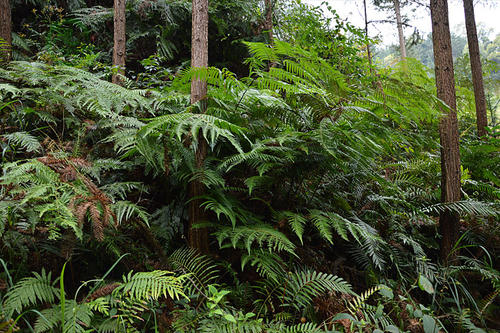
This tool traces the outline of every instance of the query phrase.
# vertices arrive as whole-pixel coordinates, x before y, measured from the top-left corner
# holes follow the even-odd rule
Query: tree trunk
[[[396,16],[397,26],[398,31],[400,48],[401,58],[403,60],[407,57],[406,50],[404,34],[403,30],[401,14],[400,9],[400,4],[399,0],[394,0],[394,7]]]
[[[372,60],[370,46],[368,39],[369,38],[368,31],[368,24],[367,9],[367,5],[366,0],[363,0],[364,11],[365,29],[365,33],[367,40],[366,45],[367,51],[367,55],[370,67],[370,72],[372,72]]]
[[[0,60],[9,61],[11,57],[11,47],[12,43],[11,26],[11,10],[9,0],[0,0],[0,38],[4,40],[0,45]]]
[[[121,84],[123,80],[123,76],[125,75],[126,42],[126,14],[125,10],[126,0],[114,0],[114,37],[113,60],[113,66],[118,73],[114,74],[113,73],[112,82],[117,84]]]
[[[432,28],[437,93],[437,97],[447,104],[449,108],[443,108],[439,126],[441,147],[441,202],[446,203],[459,201],[461,197],[459,139],[458,124],[456,110],[456,98],[451,41],[449,26],[448,7],[447,0],[430,0]],[[441,237],[440,252],[441,258],[445,263],[457,256],[457,252],[450,253],[458,238],[459,230],[459,215],[448,211],[440,213],[439,225]]]
[[[270,45],[274,45],[273,24],[273,7],[272,0],[264,0],[265,2],[265,28],[267,31]]]
[[[208,0],[192,0],[192,39],[191,62],[191,67],[196,69],[208,67]],[[205,212],[201,206],[202,200],[198,199],[192,200],[195,197],[202,196],[205,192],[205,186],[198,180],[193,180],[189,185],[189,196],[191,200],[189,206],[188,242],[189,246],[197,249],[202,253],[208,253],[208,234],[206,228],[193,228],[194,224],[205,221]],[[191,104],[201,102],[201,112],[205,112],[206,106],[207,82],[197,78],[193,78],[191,86]],[[195,155],[195,168],[202,169],[207,152],[207,143],[200,133],[198,140],[198,146]]]
[[[466,26],[470,59],[475,98],[477,127],[478,135],[481,137],[486,135],[487,117],[485,93],[484,91],[482,69],[477,34],[473,4],[473,0],[464,0],[464,6]]]

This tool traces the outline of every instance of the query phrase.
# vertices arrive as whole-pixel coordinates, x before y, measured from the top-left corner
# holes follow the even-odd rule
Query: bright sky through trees
[[[490,38],[493,38],[496,34],[500,33],[500,26],[498,23],[498,17],[500,17],[500,0],[476,1],[475,10],[478,27],[482,27],[490,30]],[[364,27],[363,8],[363,4],[362,0],[328,0],[329,4],[338,12],[341,17],[347,19],[356,26]],[[429,9],[420,7],[414,12],[411,11],[417,7],[412,6],[410,7],[402,8],[402,14],[410,16],[410,21],[411,27],[405,27],[405,35],[408,36],[416,28],[421,32],[426,34],[431,32],[431,23]],[[457,32],[463,31],[464,36],[465,34],[463,5],[461,0],[449,0],[450,27]],[[393,44],[397,43],[397,31],[394,25],[375,23],[370,26],[371,36],[379,35],[384,44]],[[382,20],[386,20],[388,14],[375,9],[371,1],[367,1],[368,5],[368,16],[370,21]],[[325,0],[302,0],[306,3],[313,5],[319,5]]]

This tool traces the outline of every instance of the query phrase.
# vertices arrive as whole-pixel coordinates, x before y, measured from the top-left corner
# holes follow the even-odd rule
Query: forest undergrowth
[[[53,6],[28,13],[13,39],[13,61],[1,64],[0,77],[0,332],[492,332],[499,329],[500,289],[500,150],[499,125],[492,124],[484,138],[476,136],[473,91],[457,77],[457,108],[459,117],[462,200],[451,203],[441,203],[441,175],[438,121],[444,103],[438,99],[432,71],[412,57],[388,67],[369,64],[364,50],[367,40],[363,31],[301,3],[276,8],[275,40],[270,44],[260,22],[257,1],[210,1],[210,68],[195,69],[188,67],[190,7],[186,1],[127,1],[127,71],[121,85],[111,83],[111,75],[118,73],[110,64],[110,10],[100,6]],[[209,252],[202,253],[186,245],[190,201],[199,200],[206,218],[194,226],[209,233]],[[439,256],[439,215],[444,212],[460,215],[460,235],[447,261]],[[208,93],[199,103],[190,104],[191,81],[207,81]],[[202,183],[205,193],[192,199],[189,183]],[[195,152],[206,146],[206,156],[200,165]],[[12,10],[24,12],[15,1]]]

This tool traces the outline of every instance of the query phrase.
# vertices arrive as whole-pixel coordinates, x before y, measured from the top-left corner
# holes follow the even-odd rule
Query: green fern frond
[[[134,216],[140,219],[147,224],[149,223],[149,215],[143,208],[138,205],[128,201],[119,201],[111,205],[116,217],[117,224],[121,224],[125,221],[129,220]]]
[[[47,273],[43,268],[40,274],[35,272],[32,274],[35,276],[25,278],[16,283],[7,293],[5,297],[4,307],[8,312],[13,311],[20,313],[24,308],[41,303],[52,303],[59,298],[59,290],[53,286],[57,281],[51,281],[51,272]]]
[[[448,211],[461,215],[468,215],[491,216],[497,216],[500,214],[500,210],[496,204],[482,202],[480,201],[467,200],[465,201],[461,201],[446,203],[440,203],[425,207],[421,211],[428,213],[437,213],[437,214]]]
[[[21,92],[21,90],[10,84],[4,83],[0,83],[0,97],[3,98],[7,96],[9,94],[11,94],[12,97],[14,97],[18,96]],[[2,108],[4,107],[0,107],[0,111]]]
[[[284,234],[279,231],[274,229],[267,225],[263,224],[257,224],[259,225],[254,225],[230,227],[223,227],[216,231],[215,234],[221,247],[227,239],[233,248],[237,248],[241,247],[247,249],[248,253],[250,253],[253,245],[262,248],[266,247],[270,252],[275,251],[284,251],[294,255],[295,246]]]
[[[285,288],[284,295],[284,306],[290,306],[294,307],[298,310],[307,306],[311,303],[314,298],[326,292],[333,291],[350,294],[354,294],[349,283],[337,276],[325,273],[309,270],[305,270],[294,273],[291,273],[288,280],[288,284]]]
[[[283,215],[283,217],[287,220],[289,225],[292,230],[297,236],[302,244],[303,244],[303,239],[302,239],[306,223],[307,223],[307,219],[303,216],[300,214],[295,213],[288,211],[284,211],[279,214],[279,216]]]
[[[271,324],[267,332],[270,333],[316,333],[327,332],[316,324],[312,322],[304,323],[288,326],[282,323]]]
[[[63,333],[82,333],[86,332],[91,323],[93,315],[91,308],[85,303],[79,304],[73,300],[66,300],[64,305],[65,309],[64,316],[64,328]],[[60,327],[62,315],[61,310],[61,305],[56,305],[51,308],[40,311],[40,315],[38,317],[34,327],[35,333],[51,331]]]
[[[186,297],[183,291],[183,283],[186,278],[187,280],[188,275],[175,276],[170,272],[156,270],[158,271],[146,272],[139,272],[134,274],[131,272],[127,275],[123,277],[123,283],[113,291],[113,295],[126,294],[130,297],[137,300],[146,300],[150,298],[157,300],[162,296],[165,297],[169,297],[175,300]]]
[[[282,279],[285,273],[285,264],[281,258],[275,253],[271,253],[264,250],[259,249],[257,250],[253,250],[249,253],[242,254],[241,261],[241,266],[242,272],[247,264],[248,264],[254,267],[259,275],[267,279],[273,280],[274,282],[278,283],[280,279]]]
[[[188,294],[190,295],[198,293],[199,290],[206,290],[209,285],[215,283],[219,276],[219,271],[216,264],[208,257],[200,254],[194,249],[186,248],[179,248],[168,257],[168,262],[176,272],[189,275],[184,281],[184,285]]]
[[[371,288],[365,291],[358,296],[354,298],[350,301],[349,302],[347,307],[351,314],[356,315],[358,311],[364,307],[366,302],[372,295],[381,290],[384,286],[380,285]]]
[[[189,134],[195,144],[198,138],[200,132],[213,150],[220,138],[226,139],[238,152],[243,153],[242,149],[237,137],[241,137],[246,138],[245,133],[245,129],[220,118],[215,117],[207,114],[183,113],[177,113],[160,116],[152,119],[138,132],[138,136],[145,137],[157,133],[170,133],[171,136],[176,136],[178,140],[182,140],[184,136]]]

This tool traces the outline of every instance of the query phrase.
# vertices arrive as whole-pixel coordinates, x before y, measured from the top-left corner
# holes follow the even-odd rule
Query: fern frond
[[[304,323],[288,326],[282,323],[271,324],[267,332],[270,333],[317,333],[326,332],[321,327],[314,323],[310,322],[308,323]]]
[[[183,291],[183,283],[187,276],[187,275],[174,276],[171,272],[156,270],[158,271],[146,272],[139,272],[134,274],[131,272],[123,277],[123,283],[113,290],[113,295],[127,294],[132,298],[138,300],[147,300],[150,298],[157,300],[162,296],[165,297],[169,297],[175,300],[186,297]]]
[[[128,201],[118,201],[112,205],[112,208],[116,217],[117,224],[120,224],[131,219],[134,216],[140,219],[147,224],[149,223],[149,215],[143,208],[138,205]]]
[[[446,203],[440,203],[429,206],[422,209],[423,212],[430,213],[440,213],[448,211],[462,215],[468,215],[491,216],[498,216],[500,213],[499,207],[495,204],[478,201],[467,200],[465,201],[461,201]]]
[[[288,284],[285,288],[284,293],[285,306],[290,306],[294,307],[298,310],[307,306],[312,302],[313,298],[330,291],[340,292],[350,294],[354,294],[349,283],[337,276],[325,273],[309,270],[305,270],[294,273],[291,273],[288,280]]]
[[[254,267],[255,267],[258,274],[267,279],[273,280],[274,282],[278,283],[280,279],[282,279],[285,273],[285,264],[281,258],[275,253],[271,253],[267,251],[259,249],[260,250],[253,250],[249,253],[243,254],[241,258],[241,266],[242,272],[247,264],[249,264]]]
[[[63,333],[85,333],[89,326],[90,326],[93,315],[91,308],[85,303],[79,304],[73,300],[65,300],[64,327]],[[47,309],[41,311],[38,317],[34,327],[36,333],[50,331],[56,329],[61,326],[61,320],[62,316],[61,311],[61,305],[56,305],[51,308]]]
[[[176,136],[178,140],[182,140],[184,135],[189,135],[195,144],[200,132],[213,150],[220,138],[227,139],[238,152],[243,153],[243,151],[237,137],[241,137],[246,138],[245,133],[245,129],[220,118],[215,117],[207,114],[183,113],[176,114],[169,114],[157,117],[152,119],[138,132],[138,136],[145,137],[157,133],[161,134],[165,133],[169,133]]]
[[[206,290],[210,284],[214,284],[219,276],[219,271],[216,264],[208,257],[200,254],[194,249],[188,248],[179,248],[170,255],[168,259],[168,262],[176,272],[183,274],[187,274],[189,277],[184,280],[184,285],[188,294],[191,295],[196,293],[200,290]]]
[[[364,307],[365,306],[365,302],[374,294],[383,288],[384,286],[379,285],[371,288],[365,291],[358,296],[349,301],[348,306],[348,310],[352,313],[350,314],[356,315],[358,311]]]
[[[231,246],[235,248],[241,247],[246,249],[250,254],[252,246],[257,246],[260,248],[266,247],[270,252],[275,251],[284,251],[294,255],[295,246],[284,234],[279,231],[274,229],[267,225],[263,224],[255,225],[229,227],[223,227],[216,231],[215,234],[218,240],[220,247],[227,240],[229,241]]]
[[[18,282],[9,290],[5,296],[4,308],[8,311],[15,311],[19,313],[25,308],[40,303],[47,303],[52,304],[55,300],[59,298],[59,290],[54,287],[55,281],[51,281],[51,272],[47,273],[43,268],[40,274],[34,272],[32,277],[26,277]]]
[[[292,230],[297,236],[303,245],[303,240],[302,238],[307,220],[306,218],[299,214],[288,211],[285,211],[278,214],[283,216],[287,220],[289,225]]]
[[[36,137],[26,132],[15,132],[13,133],[2,135],[7,139],[10,144],[19,146],[23,149],[29,152],[40,152],[42,148],[39,142]]]

